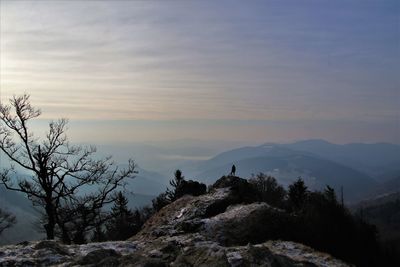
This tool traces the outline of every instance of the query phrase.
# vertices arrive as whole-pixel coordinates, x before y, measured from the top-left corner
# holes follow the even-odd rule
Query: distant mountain
[[[384,191],[389,192],[389,191],[396,192],[400,192],[400,173],[398,176],[394,178],[384,182],[381,186],[384,190]]]
[[[399,194],[400,196],[400,174],[392,177],[396,177],[386,181],[386,180],[382,183],[381,183],[368,192],[367,193],[365,197],[365,200],[376,199],[383,197],[390,196],[388,195]]]
[[[130,193],[126,193],[125,196],[127,197],[128,201],[128,208],[133,209],[141,208],[152,204],[152,200],[157,196],[155,195],[147,195]]]
[[[394,192],[392,193],[387,193],[379,195],[369,198],[367,198],[361,201],[350,206],[350,209],[355,212],[361,209],[373,207],[382,205],[393,202],[400,201],[400,192]]]
[[[188,176],[210,183],[221,176],[229,173],[232,165],[237,165],[238,175],[248,177],[253,173],[265,172],[274,176],[282,183],[287,185],[299,176],[304,178],[310,187],[318,189],[328,184],[339,190],[342,185],[348,200],[359,200],[368,195],[377,188],[379,183],[384,183],[399,174],[400,158],[400,145],[383,143],[369,144],[351,144],[343,145],[333,144],[323,140],[307,140],[288,144],[280,144],[268,143],[258,146],[250,146],[238,148],[221,153],[210,159],[185,166],[180,166],[184,173]]]
[[[327,159],[346,165],[374,177],[378,177],[386,172],[399,170],[400,162],[400,145],[384,143],[365,144],[359,143],[344,144],[344,145],[333,144],[323,140],[307,140],[283,145],[281,146],[294,150],[312,153],[321,157]]]
[[[15,215],[17,220],[17,224],[10,228],[4,231],[0,237],[0,245],[22,242],[22,241],[37,240],[43,237],[43,234],[39,233],[35,227],[35,222],[36,224],[38,214],[33,208],[31,203],[24,195],[17,192],[7,190],[2,186],[0,186],[0,207]]]
[[[280,183],[287,186],[300,176],[304,179],[307,185],[312,189],[322,189],[327,185],[334,187],[338,193],[343,185],[346,201],[354,201],[363,197],[363,192],[369,191],[378,184],[370,177],[349,167],[327,160],[312,156],[306,155],[298,155],[295,153],[292,155],[264,156],[244,159],[233,161],[237,168],[237,175],[244,177],[248,177],[259,172],[264,172],[277,178]],[[228,173],[233,162],[209,169],[197,175],[196,179],[200,180],[209,184],[215,180],[215,177],[219,177]]]
[[[307,155],[311,153],[299,152],[274,144],[270,145],[254,146],[249,146],[235,149],[224,152],[217,155],[208,160],[202,161],[185,166],[181,166],[181,168],[187,175],[192,176],[197,176],[209,170],[220,167],[224,165],[231,165],[224,172],[217,174],[220,175],[212,179],[217,179],[223,174],[228,174],[231,168],[232,164],[241,160],[247,159],[251,159],[259,157],[269,157],[301,155]],[[257,171],[256,169],[253,173]]]
[[[141,168],[138,168],[138,173],[134,179],[128,181],[128,184],[126,188],[129,192],[136,194],[145,195],[157,195],[162,192],[166,190],[170,178],[169,178],[158,173],[145,170]]]
[[[216,156],[211,159],[206,161],[199,164],[199,168],[211,168],[244,159],[260,157],[265,156],[269,156],[280,157],[298,155],[303,155],[306,153],[297,152],[293,150],[277,145],[263,145],[256,147],[245,147],[232,150],[222,153]]]
[[[390,170],[383,173],[379,176],[378,176],[377,180],[383,183],[385,183],[389,182],[394,179],[396,179],[400,177],[400,166],[396,166],[398,167],[394,170]],[[400,192],[400,187],[399,190]]]

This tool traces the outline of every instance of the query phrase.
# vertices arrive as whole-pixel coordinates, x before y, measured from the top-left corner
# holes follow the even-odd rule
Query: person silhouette
[[[234,165],[232,165],[231,173],[230,174],[231,176],[235,176],[236,170],[236,166]]]

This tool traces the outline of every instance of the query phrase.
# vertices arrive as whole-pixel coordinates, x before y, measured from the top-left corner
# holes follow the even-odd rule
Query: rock
[[[116,266],[125,266],[144,267],[164,267],[168,266],[168,261],[166,261],[162,259],[152,258],[143,256],[138,253],[136,253],[131,255],[127,255],[123,257],[119,260],[119,265]]]
[[[294,227],[291,217],[283,211],[272,207],[265,203],[254,203],[246,205],[239,205],[231,206],[223,213],[205,220],[203,226],[204,235],[211,239],[215,240],[222,244],[229,246],[236,245],[244,245],[248,243],[256,244],[269,239],[275,239],[283,236],[279,233],[288,232],[288,228]]]
[[[0,266],[47,266],[56,265],[67,261],[70,259],[70,255],[69,251],[67,247],[55,241],[40,241],[36,242],[24,242],[23,244],[19,244],[10,246],[4,246],[0,248],[2,252],[0,256]]]
[[[179,255],[174,263],[174,266],[178,266],[182,267],[187,266],[205,266],[203,267],[212,266],[230,266],[225,253],[224,250],[214,246],[206,245],[188,247],[183,253]]]
[[[159,267],[172,266],[176,267],[197,266],[326,266],[344,267],[349,265],[324,253],[318,252],[306,246],[294,242],[273,240],[284,237],[283,233],[296,230],[295,218],[281,210],[270,206],[264,203],[257,203],[252,186],[244,179],[233,176],[225,176],[212,185],[208,193],[198,196],[191,196],[187,195],[164,207],[147,221],[141,231],[135,236],[126,241],[95,243],[80,245],[62,245],[53,241],[31,242],[25,246],[6,246],[1,248],[0,261],[0,266],[21,266],[25,263],[33,265],[42,265],[49,266],[53,265],[72,266],[76,265],[97,266],[136,266]]]
[[[25,246],[29,245],[29,242],[27,241],[23,241],[19,243],[16,245]]]
[[[211,187],[212,188],[234,188],[246,186],[248,184],[247,180],[236,176],[230,176],[232,175],[228,176],[223,176],[214,183]]]
[[[230,266],[248,266],[252,265],[259,266],[314,266],[313,264],[309,264],[297,263],[291,259],[286,257],[282,257],[271,252],[267,247],[263,246],[254,246],[249,245],[245,249],[241,248],[233,249],[227,253],[228,259]]]
[[[80,259],[76,261],[77,264],[82,265],[92,265],[96,264],[106,266],[104,263],[109,263],[116,260],[116,258],[120,257],[121,255],[114,250],[112,249],[100,249],[89,252],[88,254],[84,256]]]
[[[47,240],[43,240],[45,241],[41,241],[34,246],[34,249],[39,250],[51,250],[58,254],[63,255],[68,255],[69,253],[66,247],[55,241]],[[22,244],[25,246],[29,245],[26,243]]]
[[[223,188],[230,188],[233,193],[233,195],[236,199],[237,204],[238,203],[251,203],[257,201],[257,193],[253,186],[245,179],[239,177],[233,176],[223,176],[214,183],[214,184],[210,187],[214,189]]]

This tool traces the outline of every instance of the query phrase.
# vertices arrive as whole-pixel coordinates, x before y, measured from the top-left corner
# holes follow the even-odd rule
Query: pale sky
[[[80,141],[130,141],[183,139],[187,138],[211,140],[248,140],[252,142],[282,141],[312,138],[322,138],[335,142],[400,142],[400,2],[396,0],[322,1],[124,1],[1,1],[0,70],[1,101],[15,94],[30,93],[34,104],[42,109],[44,119],[63,117],[71,119],[71,132]]]

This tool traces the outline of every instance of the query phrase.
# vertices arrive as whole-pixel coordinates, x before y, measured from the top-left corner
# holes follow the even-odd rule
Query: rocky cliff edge
[[[321,253],[301,244],[289,241],[275,240],[284,225],[290,226],[291,215],[284,212],[265,203],[254,202],[254,193],[246,180],[231,176],[221,178],[210,188],[209,193],[197,197],[185,196],[165,207],[149,219],[138,234],[126,241],[95,243],[80,245],[64,245],[54,241],[40,241],[0,247],[0,266],[144,266],[148,267],[155,266],[297,266],[350,266],[325,253]]]

